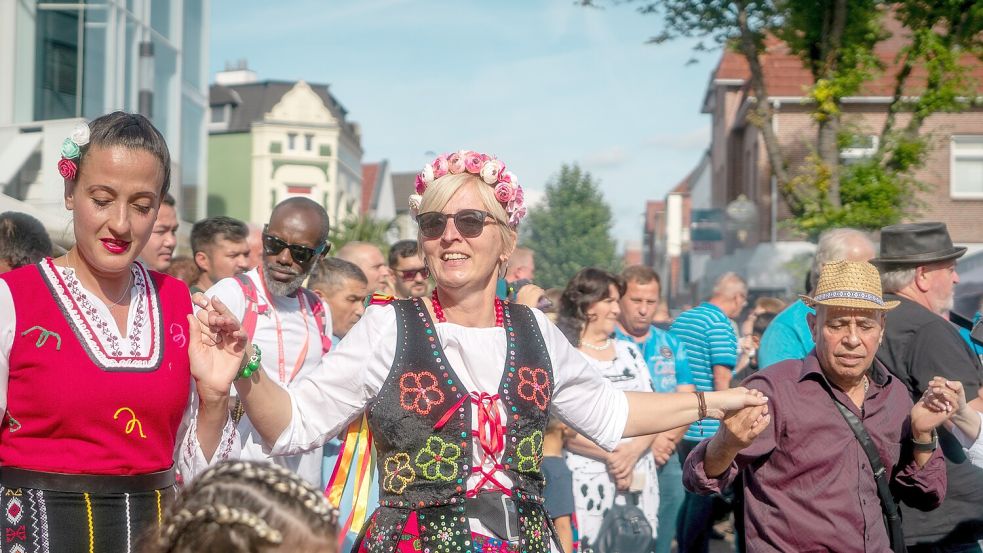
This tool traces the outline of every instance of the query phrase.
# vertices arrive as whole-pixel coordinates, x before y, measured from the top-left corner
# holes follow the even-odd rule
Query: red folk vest
[[[129,335],[120,340],[107,339],[101,328],[112,321],[92,324],[94,311],[82,294],[77,279],[63,276],[49,258],[39,263],[0,275],[9,287],[15,304],[16,326],[10,357],[6,413],[0,426],[0,465],[40,471],[79,474],[135,475],[160,471],[172,467],[176,436],[189,398],[190,386],[188,315],[192,309],[187,286],[175,278],[149,271],[137,264],[133,284],[144,291],[131,302],[133,328],[152,332],[151,347],[143,356]]]

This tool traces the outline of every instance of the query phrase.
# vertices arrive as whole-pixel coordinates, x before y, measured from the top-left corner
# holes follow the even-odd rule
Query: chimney
[[[235,64],[227,61],[225,65],[225,70],[215,73],[215,84],[226,86],[252,83],[257,81],[257,77],[256,73],[248,68],[247,60],[243,58],[236,61]]]

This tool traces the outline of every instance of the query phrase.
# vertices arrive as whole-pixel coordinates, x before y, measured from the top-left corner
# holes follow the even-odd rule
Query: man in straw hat
[[[873,358],[884,329],[884,314],[898,305],[883,300],[877,270],[867,262],[836,261],[823,266],[814,296],[802,299],[817,311],[808,318],[817,347],[803,359],[781,361],[748,378],[743,385],[762,391],[770,400],[765,406],[743,410],[724,419],[717,434],[694,449],[684,465],[684,485],[694,493],[717,493],[742,473],[744,479],[747,551],[834,551],[838,553],[901,551],[900,523],[894,522],[890,533],[882,513],[875,467],[847,419],[852,417],[872,439],[871,451],[885,465],[881,485],[885,493],[927,511],[938,506],[944,497],[946,479],[945,466],[934,440],[934,429],[949,417],[958,400],[949,388],[928,394],[914,405],[904,385]]]
[[[879,268],[883,287],[889,299],[900,302],[899,307],[887,314],[887,329],[876,357],[906,386],[912,398],[920,397],[934,376],[962,382],[971,407],[981,411],[983,402],[978,396],[983,380],[983,369],[947,317],[953,303],[953,287],[959,281],[955,263],[967,250],[954,246],[944,224],[937,221],[887,226],[881,229],[880,255],[870,261]],[[944,428],[939,435],[947,461],[948,487],[944,504],[931,514],[907,508],[902,509],[905,533],[912,553],[929,552],[934,553],[981,552],[978,540],[983,539],[983,469],[963,461],[962,449]]]

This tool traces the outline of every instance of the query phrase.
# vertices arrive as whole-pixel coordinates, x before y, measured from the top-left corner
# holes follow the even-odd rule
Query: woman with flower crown
[[[538,310],[496,299],[496,279],[503,274],[516,242],[516,230],[526,212],[522,188],[501,161],[475,151],[462,151],[437,157],[418,177],[410,203],[418,221],[421,250],[436,284],[431,298],[376,302],[324,361],[324,370],[313,372],[288,393],[260,373],[236,379],[234,366],[215,366],[208,377],[212,389],[234,382],[247,414],[274,454],[290,454],[317,448],[365,412],[374,440],[379,465],[380,505],[364,529],[359,552],[549,551],[553,532],[542,505],[542,437],[551,412],[602,447],[611,450],[623,436],[649,434],[690,423],[704,416],[721,417],[725,411],[766,401],[758,394],[739,389],[702,395],[630,393],[617,391],[572,347],[560,331]]]
[[[0,275],[0,402],[4,414],[0,428],[0,530],[4,552],[131,551],[144,531],[156,528],[175,489],[174,453],[180,428],[190,426],[178,456],[185,478],[205,467],[207,458],[237,455],[228,414],[227,390],[219,392],[199,386],[194,419],[190,406],[192,376],[202,365],[238,364],[244,354],[234,335],[235,322],[215,315],[205,337],[192,313],[188,288],[179,280],[148,270],[135,259],[151,235],[159,205],[169,186],[170,157],[162,135],[142,116],[116,112],[79,126],[64,143],[59,169],[64,178],[66,208],[73,212],[74,246],[64,255]]]

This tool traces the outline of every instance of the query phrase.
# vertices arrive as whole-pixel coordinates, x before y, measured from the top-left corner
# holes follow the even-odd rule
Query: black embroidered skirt
[[[174,501],[176,491],[174,487],[146,492],[111,494],[72,493],[0,486],[0,553],[76,553],[131,552],[138,551],[146,536],[159,530],[165,508]]]

